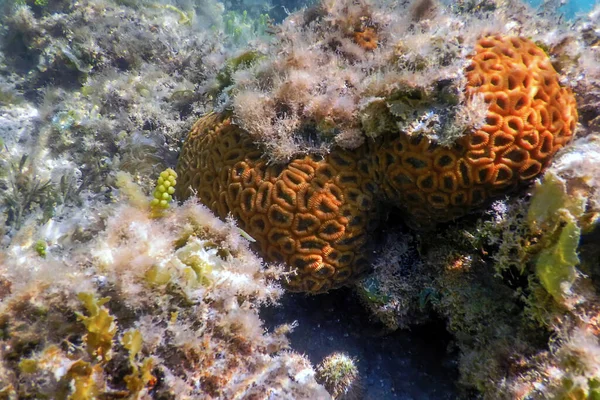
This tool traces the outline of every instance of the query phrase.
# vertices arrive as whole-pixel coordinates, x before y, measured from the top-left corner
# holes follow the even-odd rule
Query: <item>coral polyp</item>
[[[377,33],[375,29],[371,27],[367,27],[367,28],[359,30],[354,33],[354,41],[361,47],[366,50],[375,50],[378,45],[378,38]]]
[[[268,164],[264,150],[257,146],[250,134],[234,124],[227,114],[211,114],[199,120],[190,133],[181,153],[177,171],[181,178],[176,194],[180,199],[189,197],[195,188],[200,199],[222,218],[233,215],[244,230],[257,240],[262,252],[269,260],[285,262],[297,273],[289,279],[290,290],[318,293],[346,284],[367,268],[368,237],[377,224],[383,204],[390,203],[400,208],[411,225],[423,228],[454,219],[535,178],[545,169],[554,154],[571,139],[577,118],[575,99],[569,90],[560,86],[557,74],[544,52],[529,40],[517,37],[492,36],[479,39],[466,71],[466,102],[482,95],[487,112],[484,125],[462,136],[449,148],[422,134],[412,134],[400,129],[391,130],[371,142],[350,151],[336,146],[328,155],[303,155],[295,157],[286,164]]]

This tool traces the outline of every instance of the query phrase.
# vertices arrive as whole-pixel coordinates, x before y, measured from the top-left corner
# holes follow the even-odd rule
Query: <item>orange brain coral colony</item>
[[[412,225],[429,226],[456,218],[496,196],[504,194],[536,177],[547,167],[555,153],[571,140],[577,120],[576,101],[570,89],[561,87],[558,76],[546,54],[530,40],[517,37],[490,36],[478,40],[470,65],[466,69],[467,86],[466,93],[468,98],[481,93],[489,107],[484,125],[460,139],[450,148],[439,146],[423,136],[409,137],[402,133],[390,135],[382,140],[387,143],[374,154],[381,164],[384,191],[388,200],[403,209]]]
[[[577,118],[575,100],[570,90],[560,86],[558,76],[545,53],[532,42],[524,38],[495,36],[480,39],[467,70],[467,99],[482,93],[488,106],[486,122],[477,130],[462,137],[451,147],[440,146],[424,136],[411,136],[401,131],[382,135],[374,142],[351,151],[336,148],[326,156],[300,156],[283,165],[269,165],[260,149],[247,132],[233,124],[226,114],[208,114],[194,125],[182,150],[177,168],[178,180],[176,195],[179,199],[188,198],[195,189],[201,201],[223,218],[233,215],[245,231],[255,238],[263,255],[269,260],[286,262],[296,273],[287,284],[291,290],[318,293],[347,284],[368,266],[367,239],[377,225],[382,203],[391,203],[399,207],[414,226],[430,226],[437,222],[448,221],[535,178],[546,168],[554,154],[571,139]]]
[[[367,267],[368,261],[365,257],[368,232],[373,229],[377,216],[375,200],[377,189],[370,177],[367,162],[360,163],[362,149],[351,153],[341,149],[323,158],[308,156],[296,158],[286,165],[268,165],[250,136],[223,115],[209,114],[198,121],[191,130],[179,160],[177,170],[180,174],[176,194],[179,199],[191,196],[191,188],[195,188],[201,201],[224,219],[230,212],[237,220],[240,226],[257,241],[264,256],[270,260],[284,262],[296,271],[296,275],[290,278],[288,285],[291,290],[318,293],[342,286]]]

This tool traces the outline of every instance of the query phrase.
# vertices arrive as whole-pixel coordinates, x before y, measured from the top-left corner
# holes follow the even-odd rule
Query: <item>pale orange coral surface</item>
[[[544,52],[532,42],[525,38],[493,36],[480,39],[466,71],[468,101],[481,93],[489,109],[483,127],[462,137],[451,147],[443,147],[423,135],[411,136],[402,131],[387,133],[355,150],[336,148],[326,156],[298,156],[285,165],[268,165],[263,152],[245,131],[233,124],[227,115],[211,114],[200,119],[191,131],[182,151],[177,169],[179,177],[176,195],[182,200],[196,190],[199,198],[222,218],[232,213],[243,229],[256,239],[264,256],[269,260],[285,262],[297,274],[290,277],[289,289],[315,293],[327,291],[349,282],[368,266],[367,239],[377,224],[382,205],[388,203],[401,208],[411,226],[424,227],[451,220],[499,195],[505,194],[538,176],[548,165],[553,155],[571,139],[577,119],[575,100],[570,90],[560,86],[558,76]]]

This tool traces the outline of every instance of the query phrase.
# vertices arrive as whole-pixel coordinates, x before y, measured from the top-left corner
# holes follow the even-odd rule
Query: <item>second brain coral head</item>
[[[532,180],[545,170],[555,153],[572,139],[577,119],[575,99],[570,90],[560,86],[558,76],[545,53],[530,40],[518,37],[487,36],[479,39],[466,70],[466,102],[481,94],[487,107],[487,114],[483,125],[459,138],[450,146],[442,146],[424,135],[410,135],[401,129],[388,132],[352,151],[336,147],[326,156],[297,156],[285,164],[269,164],[263,148],[255,142],[250,134],[234,124],[228,114],[210,114],[200,119],[191,131],[183,148],[177,168],[178,179],[176,195],[182,200],[196,191],[201,201],[224,219],[230,212],[245,231],[255,238],[262,253],[268,260],[285,262],[297,273],[288,280],[290,290],[318,293],[349,283],[368,266],[369,237],[376,226],[384,205],[391,204],[400,208],[413,227],[430,227],[436,223],[452,220]]]
[[[481,38],[476,44],[475,51],[465,72],[467,80],[466,91],[467,101],[481,94],[488,108],[484,124],[479,128],[463,136],[450,147],[441,146],[423,135],[409,136],[400,131],[388,134],[382,139],[383,145],[374,153],[382,175],[382,185],[388,201],[403,209],[412,226],[425,227],[448,221],[465,214],[473,208],[487,203],[490,199],[507,193],[537,177],[549,164],[554,154],[572,139],[577,120],[576,102],[571,90],[560,86],[558,75],[546,54],[530,40],[518,37],[503,37],[498,35]]]

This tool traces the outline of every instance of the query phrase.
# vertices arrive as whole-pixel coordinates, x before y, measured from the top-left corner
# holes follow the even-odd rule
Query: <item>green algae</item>
[[[543,183],[537,186],[527,216],[529,225],[533,232],[543,232],[540,241],[541,249],[535,259],[535,272],[543,286],[557,302],[561,303],[578,275],[576,267],[580,262],[577,251],[581,235],[581,229],[577,220],[584,214],[585,199],[568,195],[564,181],[549,171],[544,178]]]

